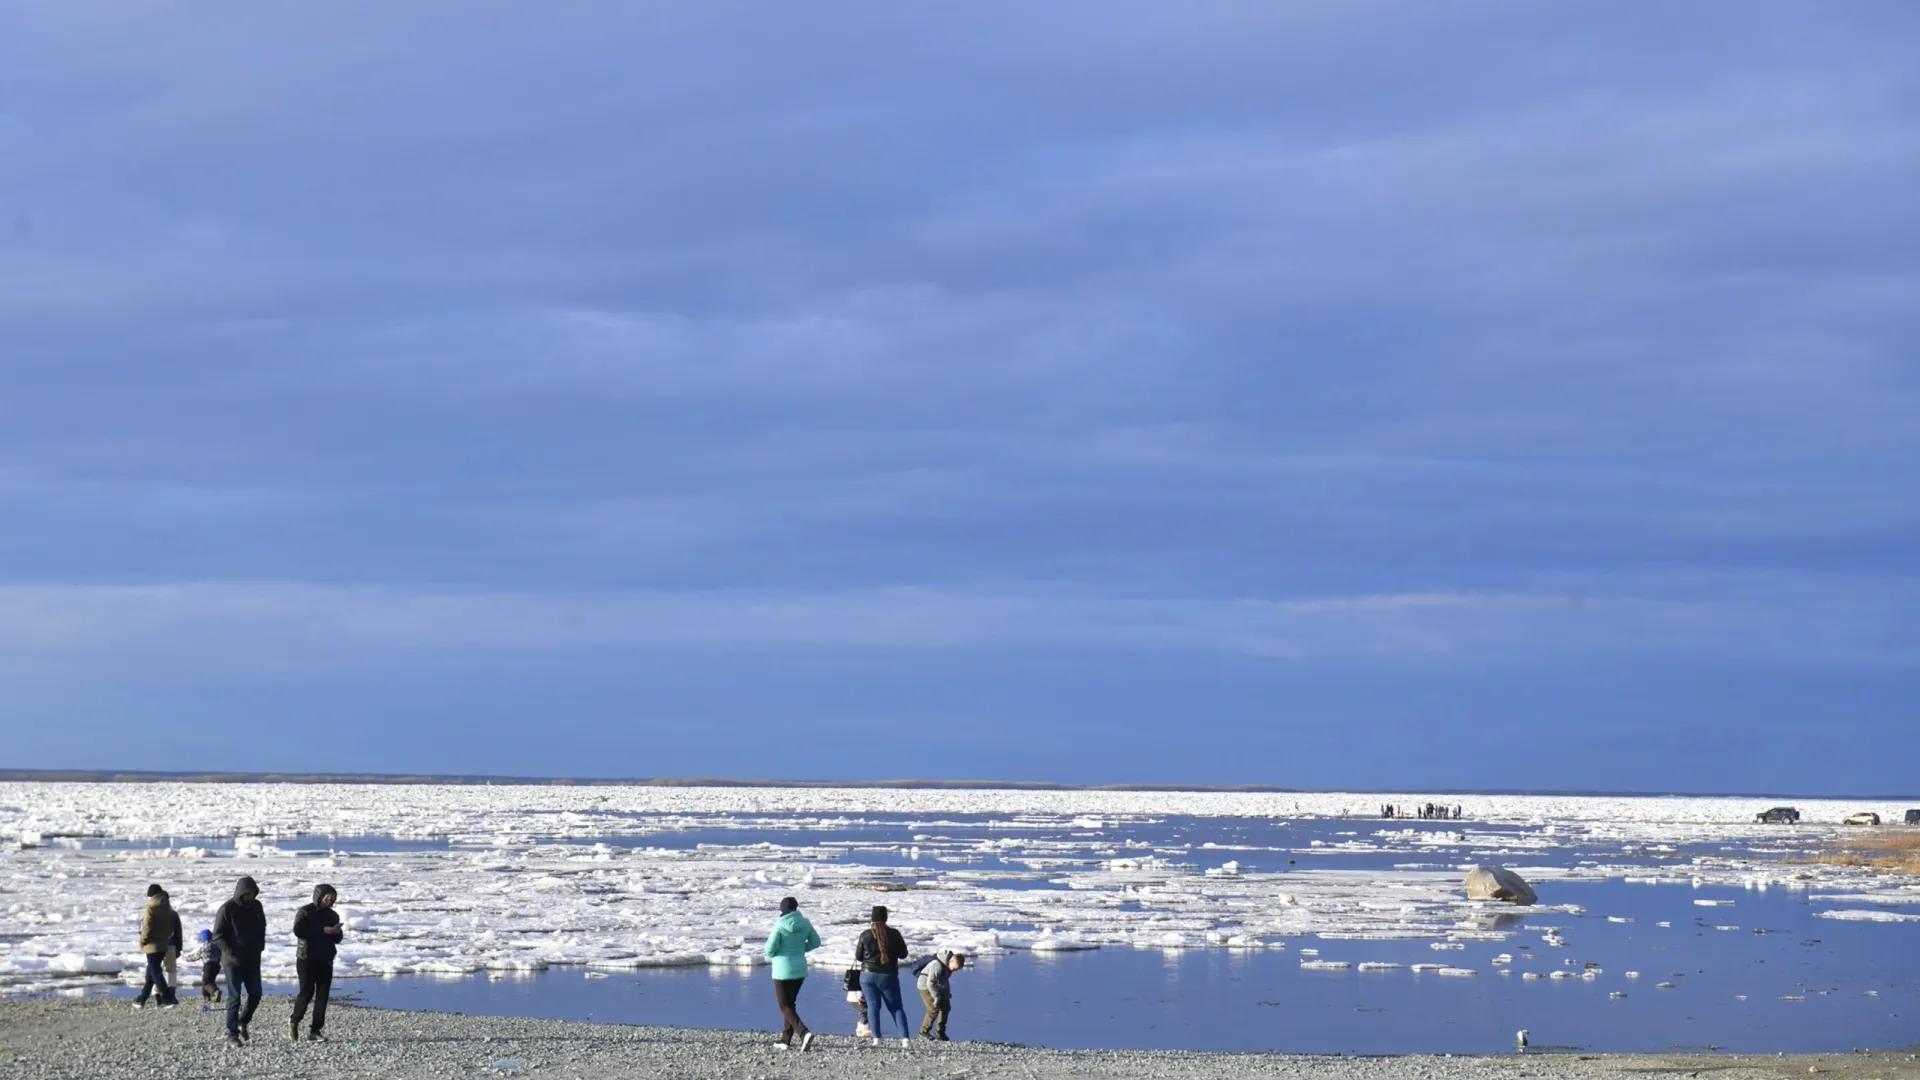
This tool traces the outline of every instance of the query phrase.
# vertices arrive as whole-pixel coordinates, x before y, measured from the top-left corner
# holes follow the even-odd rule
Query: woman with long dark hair
[[[870,927],[860,935],[855,948],[855,958],[861,969],[860,984],[867,1003],[869,1028],[873,1045],[879,1044],[881,1033],[880,1017],[883,1011],[893,1017],[899,1027],[902,1047],[910,1047],[910,1031],[902,1003],[898,967],[907,956],[906,944],[899,932],[887,925],[889,912],[885,906],[875,906],[871,913]]]

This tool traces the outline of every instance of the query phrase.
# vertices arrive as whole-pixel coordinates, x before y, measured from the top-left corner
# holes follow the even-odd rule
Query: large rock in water
[[[1521,905],[1530,905],[1536,903],[1537,897],[1529,885],[1514,872],[1504,867],[1477,866],[1466,874],[1465,883],[1468,899],[1485,900],[1499,900]]]

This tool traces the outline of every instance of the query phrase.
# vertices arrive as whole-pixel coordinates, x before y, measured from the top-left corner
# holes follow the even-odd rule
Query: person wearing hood
[[[776,997],[783,1019],[783,1031],[775,1047],[787,1050],[796,1036],[800,1039],[799,1050],[804,1051],[811,1047],[814,1037],[797,1012],[797,999],[807,971],[807,953],[820,947],[821,939],[811,922],[799,912],[797,900],[790,896],[782,899],[779,906],[780,914],[764,946],[764,954],[771,962]]]
[[[135,1009],[144,1008],[157,986],[159,995],[158,1004],[165,1009],[177,1004],[174,989],[166,977],[164,964],[168,950],[179,934],[179,920],[170,905],[170,897],[159,884],[150,884],[147,890],[146,906],[141,922],[139,942],[145,961],[145,977],[143,987],[134,1004]]]
[[[916,961],[911,969],[917,976],[917,987],[925,1008],[925,1016],[920,1032],[922,1038],[938,1041],[948,1041],[946,1029],[951,1010],[950,975],[962,969],[966,962],[965,954],[947,950],[941,950],[934,954]]]
[[[338,894],[332,885],[323,883],[315,886],[312,902],[299,909],[293,922],[293,932],[298,941],[296,963],[299,989],[292,1011],[290,1037],[298,1042],[301,1022],[311,1001],[313,1009],[309,1040],[325,1042],[324,1030],[335,956],[342,933],[339,916],[334,910]]]
[[[258,1006],[261,994],[261,959],[266,939],[266,917],[258,899],[259,889],[253,877],[243,875],[236,884],[232,898],[221,905],[216,914],[213,930],[213,940],[220,950],[227,995],[226,1021],[228,1046],[237,1047],[249,1040],[248,1026]],[[244,1008],[241,991],[246,990]]]

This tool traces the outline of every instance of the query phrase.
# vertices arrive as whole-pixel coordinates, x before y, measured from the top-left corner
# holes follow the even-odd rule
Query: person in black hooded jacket
[[[296,965],[299,987],[291,1018],[290,1037],[297,1042],[301,1022],[310,1001],[314,1009],[309,1038],[313,1041],[325,1041],[324,1029],[335,955],[342,933],[339,916],[333,909],[338,895],[333,886],[323,883],[315,887],[313,901],[297,911],[292,930],[298,940]]]
[[[220,949],[228,997],[226,1015],[228,1046],[238,1046],[248,1039],[248,1026],[261,997],[261,960],[266,938],[266,917],[258,899],[259,889],[253,877],[243,875],[236,884],[233,897],[218,908],[213,929],[213,939]],[[244,1010],[241,990],[246,989]]]

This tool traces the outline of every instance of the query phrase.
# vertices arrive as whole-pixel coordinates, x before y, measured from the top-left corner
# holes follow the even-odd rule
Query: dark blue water
[[[1066,818],[1011,819],[992,815],[954,815],[936,819],[869,813],[856,818],[824,818],[814,815],[762,815],[746,821],[691,825],[682,817],[612,812],[598,816],[655,826],[657,830],[631,835],[527,836],[516,847],[532,843],[684,850],[764,844],[817,848],[840,860],[878,867],[921,865],[956,870],[1033,871],[1023,860],[1036,854],[1089,864],[1118,855],[1155,855],[1202,870],[1233,861],[1249,871],[1321,869],[1381,870],[1425,862],[1450,869],[1466,860],[1571,866],[1601,861],[1614,866],[1682,865],[1697,856],[1748,855],[1752,842],[1679,844],[1665,850],[1624,850],[1617,842],[1562,832],[1546,850],[1526,842],[1541,832],[1540,826],[1458,821],[1305,818],[1269,819],[1168,817],[1111,819],[1100,828],[1077,828]],[[387,852],[495,846],[492,839],[300,834],[263,838],[259,841],[289,851]],[[59,838],[56,844],[100,850],[133,850],[189,845],[225,851],[236,846],[233,838],[181,836],[154,840]],[[1387,842],[1372,835],[1382,828],[1440,835],[1468,833],[1475,843],[1418,845],[1399,837]],[[1013,839],[1028,845],[1011,853],[980,849],[980,845]],[[1392,850],[1356,851],[1336,847],[1352,841],[1390,846]],[[1768,845],[1807,843],[1785,827]],[[917,845],[923,853],[916,859],[907,850]]]
[[[1286,951],[1132,950],[992,956],[958,976],[954,1036],[1064,1047],[1174,1048],[1362,1053],[1506,1051],[1524,1026],[1536,1045],[1607,1051],[1655,1051],[1678,1047],[1803,1052],[1906,1046],[1920,1036],[1920,926],[1819,920],[1802,894],[1607,882],[1539,882],[1542,904],[1582,904],[1585,914],[1518,914],[1510,940],[1436,952],[1427,941],[1291,940]],[[864,814],[855,819],[771,814],[747,819],[609,815],[656,828],[639,835],[521,836],[519,843],[675,848],[803,847],[846,864],[984,872],[983,887],[1055,889],[1053,866],[1090,866],[1116,855],[1155,856],[1198,870],[1236,861],[1244,870],[1383,870],[1414,865],[1453,869],[1472,863],[1689,867],[1695,859],[1751,853],[1753,841],[1692,843],[1656,850],[1560,832],[1544,850],[1534,843],[1539,826],[1356,819],[1124,818],[1084,826],[1072,819]],[[776,1021],[766,970],[693,969],[614,972],[592,980],[565,968],[511,978],[410,976],[342,981],[338,990],[377,1006],[684,1026],[759,1028]],[[313,835],[269,838],[282,850],[376,852],[493,846],[491,837],[409,838]],[[803,995],[803,1009],[822,1032],[849,1033],[853,1022],[833,970],[816,974]],[[1326,960],[1448,964],[1479,972],[1464,978],[1408,971],[1302,971],[1301,951],[1311,947]],[[1341,843],[1378,844],[1382,828],[1446,835],[1438,845],[1391,839],[1392,850],[1340,850]],[[1579,970],[1590,962],[1602,969],[1596,979],[1525,980],[1524,971]],[[1784,828],[1763,841],[1775,850],[1818,842]],[[1543,927],[1560,926],[1568,947],[1553,948],[1540,939]],[[182,837],[176,843],[226,848],[234,841]],[[1504,976],[1489,961],[1502,952],[1516,957]],[[1696,907],[1694,898],[1733,899],[1732,907]],[[87,846],[141,848],[155,844],[81,841]],[[1020,840],[1011,851],[982,846]]]
[[[954,1037],[1061,1047],[1164,1048],[1360,1053],[1496,1053],[1511,1050],[1516,1029],[1527,1028],[1537,1047],[1626,1052],[1716,1048],[1744,1052],[1827,1052],[1908,1046],[1920,1038],[1920,925],[1849,923],[1812,917],[1830,904],[1810,904],[1798,893],[1604,883],[1543,884],[1543,902],[1584,904],[1585,915],[1521,915],[1510,940],[1436,952],[1424,941],[1293,940],[1286,951],[1108,949],[1061,955],[1019,953],[987,958],[955,977]],[[367,1005],[484,1014],[717,1028],[777,1028],[768,972],[696,969],[623,972],[588,980],[578,968],[516,978],[407,976],[337,983],[338,990]],[[835,971],[816,971],[802,994],[802,1014],[822,1033],[850,1035],[853,1020]],[[1478,970],[1472,978],[1422,973],[1300,970],[1300,948],[1318,948],[1327,960],[1444,963]],[[1521,971],[1579,970],[1590,961],[1603,969],[1595,980],[1524,980]],[[1569,945],[1552,948],[1540,939],[1545,926],[1558,926]],[[1489,961],[1501,952],[1515,956],[1512,975],[1499,975]],[[1696,908],[1695,898],[1731,898],[1733,907]],[[920,1007],[908,987],[909,1013],[917,1025]]]
[[[1100,827],[1077,827],[1066,817],[1023,819],[992,815],[951,815],[935,819],[876,813],[850,818],[824,818],[812,815],[763,815],[708,824],[657,815],[617,813],[602,815],[658,829],[634,835],[578,835],[548,838],[543,843],[682,850],[770,845],[813,848],[829,858],[874,867],[919,866],[957,871],[1036,872],[1025,860],[1037,856],[1086,867],[1116,856],[1157,856],[1194,869],[1212,869],[1231,861],[1250,871],[1326,869],[1379,870],[1423,864],[1450,870],[1466,862],[1492,861],[1572,867],[1598,863],[1627,867],[1684,865],[1696,857],[1752,855],[1752,841],[1681,843],[1658,850],[1572,832],[1564,824],[1548,848],[1535,843],[1542,826],[1487,822],[1320,818],[1273,819],[1189,817],[1107,819]],[[1787,829],[1764,837],[1768,847],[1815,846],[1811,836]],[[1376,838],[1381,829],[1436,835],[1444,842],[1422,845],[1409,838]],[[1381,846],[1382,850],[1344,850],[1337,845],[1356,842]],[[492,839],[470,838],[453,846],[493,846]],[[1009,852],[982,847],[1011,840],[1021,845]],[[1467,833],[1473,843],[1448,843],[1443,838]],[[278,840],[283,848],[315,839]]]

